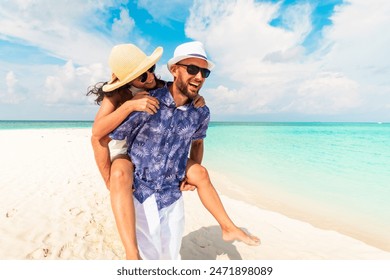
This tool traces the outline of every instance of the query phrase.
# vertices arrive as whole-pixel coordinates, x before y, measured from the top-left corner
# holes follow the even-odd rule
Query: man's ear
[[[178,66],[174,64],[172,66],[171,64],[170,70],[171,74],[176,78],[177,76]]]

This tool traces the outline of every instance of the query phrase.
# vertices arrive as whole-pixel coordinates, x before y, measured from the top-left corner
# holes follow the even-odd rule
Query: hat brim
[[[155,64],[158,62],[161,57],[163,52],[163,48],[161,47],[157,47],[151,55],[147,57],[144,61],[137,66],[132,73],[130,73],[127,77],[122,80],[117,79],[116,77],[111,79],[108,83],[103,86],[103,91],[106,92],[112,91],[124,85],[129,83],[144,73],[149,69]]]
[[[181,61],[182,60],[189,58],[196,58],[204,60],[208,63],[208,69],[211,70],[214,68],[215,64],[209,60],[202,58],[198,56],[189,55],[186,55],[182,56],[178,56],[173,58],[168,61],[167,65],[169,72],[171,67],[171,66]]]

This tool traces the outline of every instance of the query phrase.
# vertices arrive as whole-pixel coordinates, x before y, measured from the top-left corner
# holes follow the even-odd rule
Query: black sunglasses
[[[154,65],[145,72],[141,75],[139,76],[140,78],[140,82],[144,83],[147,79],[148,77],[148,73],[146,72],[153,73],[154,73],[156,66],[157,65]]]
[[[195,75],[199,73],[200,70],[201,72],[201,74],[203,78],[207,78],[210,74],[211,72],[210,70],[206,68],[202,68],[195,65],[190,64],[190,65],[176,63],[176,65],[183,66],[185,66],[187,70],[187,73],[191,75]]]

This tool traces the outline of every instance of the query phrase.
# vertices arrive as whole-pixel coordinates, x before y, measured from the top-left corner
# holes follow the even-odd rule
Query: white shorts
[[[182,197],[171,205],[158,211],[155,196],[151,195],[141,204],[134,197],[134,202],[136,217],[136,233],[140,256],[145,260],[181,260],[180,253],[181,243],[184,231],[184,203]]]
[[[128,146],[126,140],[126,139],[122,140],[111,140],[108,145],[110,153],[110,156],[111,162],[119,155],[127,155]]]

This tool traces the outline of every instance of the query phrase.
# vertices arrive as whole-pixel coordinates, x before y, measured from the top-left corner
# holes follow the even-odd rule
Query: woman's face
[[[134,80],[132,81],[132,85],[135,87],[142,89],[147,90],[154,88],[156,85],[156,81],[154,73],[156,67],[154,64],[153,66],[141,75]]]
[[[131,82],[131,83],[133,86],[138,88],[147,90],[152,89],[156,86],[156,81],[155,76],[154,74],[147,71],[147,77],[145,81],[143,83],[141,80],[142,75]]]

